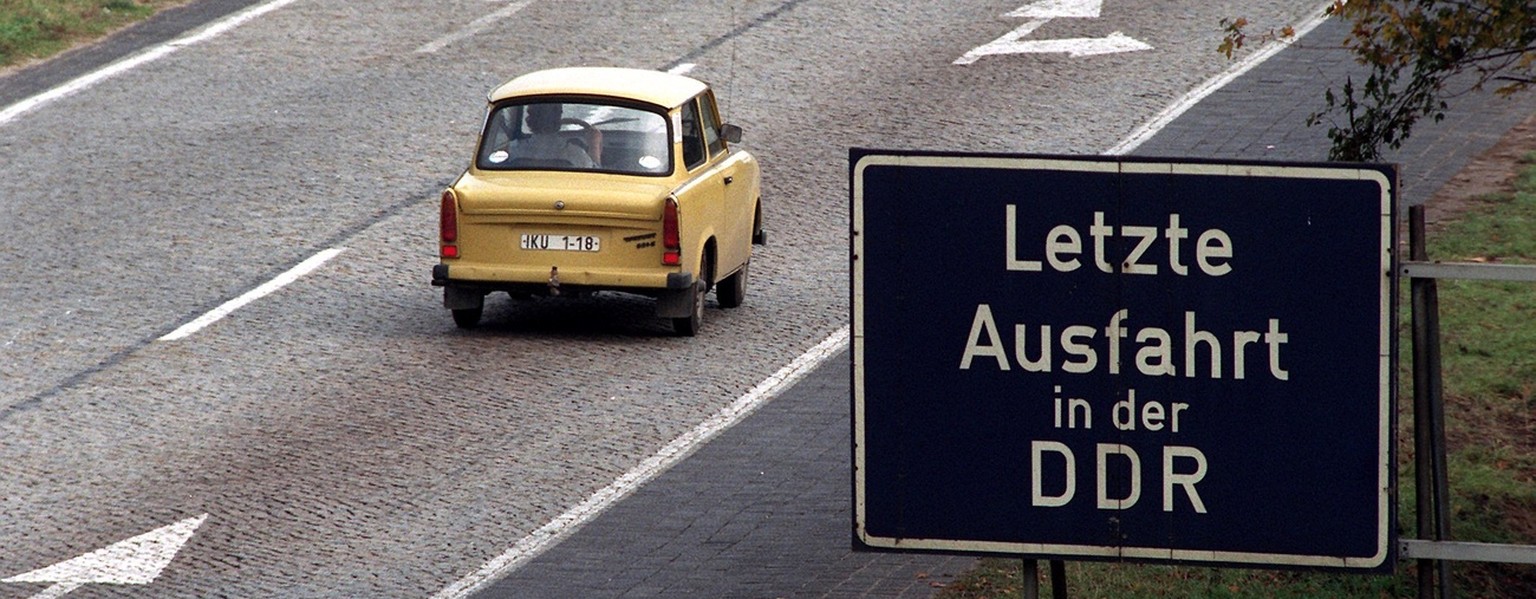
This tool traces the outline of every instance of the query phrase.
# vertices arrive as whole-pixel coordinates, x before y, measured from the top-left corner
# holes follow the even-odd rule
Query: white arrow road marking
[[[1009,17],[1049,19],[1053,18],[1099,18],[1102,0],[1038,0],[1005,15]]]
[[[31,599],[41,599],[58,597],[86,584],[144,585],[154,581],[209,515],[203,514],[130,538],[81,556],[50,566],[1,580],[10,583],[53,583],[51,587]]]
[[[1074,57],[1147,50],[1153,47],[1117,31],[1103,38],[1081,38],[1022,41],[1015,39],[1007,40],[1011,35],[975,49],[956,60],[954,64],[970,64],[983,56],[1003,54],[1038,53],[1065,53]]]
[[[1026,36],[1051,19],[1037,19],[1026,22],[1016,29],[989,43],[971,50],[952,63],[962,65],[974,63],[983,56],[1002,53],[993,49],[1019,43],[1020,38]]]
[[[952,63],[958,65],[972,64],[984,56],[1006,54],[1037,53],[1065,53],[1073,57],[1078,57],[1153,49],[1151,46],[1117,31],[1104,38],[1078,38],[1054,40],[1022,41],[1023,38],[1054,18],[1095,18],[1099,17],[1102,0],[1040,0],[1009,13],[1004,16],[1030,18],[1023,25],[991,42],[967,52]]]

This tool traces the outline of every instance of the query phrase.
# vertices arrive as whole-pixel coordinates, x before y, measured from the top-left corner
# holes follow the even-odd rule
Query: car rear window
[[[657,176],[669,174],[672,169],[667,119],[662,113],[632,106],[590,101],[539,101],[500,104],[491,111],[477,154],[477,167],[488,170],[583,170]]]

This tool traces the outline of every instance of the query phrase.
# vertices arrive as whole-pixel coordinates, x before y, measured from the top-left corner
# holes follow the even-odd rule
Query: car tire
[[[701,280],[694,283],[689,316],[672,319],[674,333],[678,336],[691,337],[697,335],[702,323],[706,284]]]
[[[483,307],[465,309],[456,309],[452,310],[453,319],[457,327],[461,329],[473,329],[479,324],[483,311]]]
[[[752,236],[751,245],[766,245],[766,239],[767,233],[763,226],[760,200],[754,211],[754,221],[752,231]]]
[[[716,285],[716,296],[721,308],[737,308],[744,302],[748,281],[748,273],[750,262],[743,264],[738,271]]]

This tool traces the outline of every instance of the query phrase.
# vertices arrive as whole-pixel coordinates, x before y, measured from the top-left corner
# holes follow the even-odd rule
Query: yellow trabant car
[[[760,196],[760,167],[752,155],[730,145],[740,141],[741,128],[722,121],[710,86],[689,77],[639,69],[581,67],[539,71],[515,78],[490,92],[488,113],[473,163],[441,194],[440,263],[433,267],[433,284],[444,288],[444,303],[461,329],[478,325],[488,292],[506,292],[515,298],[580,295],[598,291],[616,291],[655,297],[657,317],[670,319],[677,335],[694,336],[702,323],[706,294],[712,289],[721,308],[737,308],[744,300],[753,245],[765,242]]]

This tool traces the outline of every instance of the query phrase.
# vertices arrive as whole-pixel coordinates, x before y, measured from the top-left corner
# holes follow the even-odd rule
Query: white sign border
[[[1368,569],[1381,566],[1391,554],[1390,544],[1393,459],[1391,328],[1394,324],[1392,247],[1394,242],[1393,196],[1395,183],[1375,169],[1277,164],[1131,161],[1115,156],[1104,156],[1102,160],[1038,157],[890,154],[869,151],[853,165],[851,187],[852,365],[855,535],[866,546],[885,549],[1154,560],[1170,562]],[[1267,177],[1373,181],[1380,187],[1379,209],[1382,245],[1380,255],[1378,370],[1379,375],[1378,414],[1381,425],[1378,435],[1378,512],[1376,553],[1369,558],[1160,548],[888,537],[873,536],[867,531],[864,396],[864,171],[873,166],[891,166],[1066,171],[1075,172],[1162,173],[1192,175]]]

